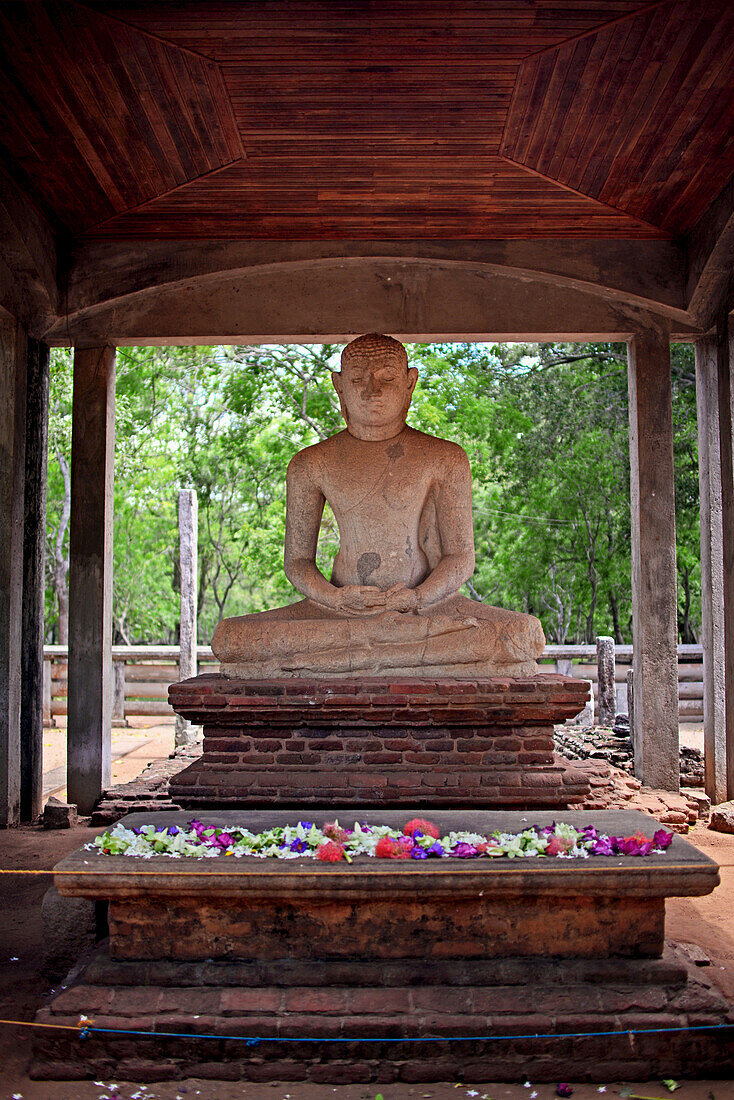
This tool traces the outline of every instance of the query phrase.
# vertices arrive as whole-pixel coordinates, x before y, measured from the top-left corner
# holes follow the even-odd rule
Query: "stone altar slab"
[[[549,673],[532,677],[464,681],[448,678],[237,681],[213,673],[171,685],[168,698],[175,712],[204,728],[203,756],[170,781],[171,797],[186,807],[282,805],[314,806],[405,806],[565,807],[582,801],[588,792],[588,780],[570,764],[554,755],[553,727],[581,711],[589,694],[585,682]]]

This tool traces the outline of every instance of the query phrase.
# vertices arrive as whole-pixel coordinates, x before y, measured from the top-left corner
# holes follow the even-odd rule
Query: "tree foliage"
[[[194,487],[199,497],[199,633],[207,642],[219,617],[263,609],[299,598],[282,571],[285,518],[285,469],[294,452],[341,429],[342,423],[329,372],[339,365],[336,345],[124,349],[118,351],[115,465],[114,624],[117,642],[173,642],[177,637],[179,595],[177,489]],[[541,618],[550,642],[591,641],[597,633],[612,633],[619,642],[631,640],[629,465],[626,357],[624,345],[446,345],[411,345],[408,355],[421,372],[409,420],[414,427],[459,442],[469,454],[473,474],[477,569],[466,590],[472,598],[532,612]],[[691,348],[676,345],[672,350],[679,585],[679,628],[682,640],[694,641],[701,626],[695,383]],[[47,633],[50,640],[63,637],[65,568],[68,563],[68,468],[71,439],[71,358],[66,351],[53,356],[49,460]],[[327,575],[339,542],[334,518],[326,509],[319,546],[319,565]]]

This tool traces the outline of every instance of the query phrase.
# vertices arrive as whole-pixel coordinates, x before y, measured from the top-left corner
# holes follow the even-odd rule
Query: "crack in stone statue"
[[[341,372],[331,374],[347,429],[296,454],[288,467],[284,572],[306,599],[289,606],[221,621],[211,643],[225,676],[248,678],[351,675],[408,675],[477,678],[495,675],[534,676],[545,641],[540,622],[534,616],[489,606],[460,595],[458,590],[471,576],[475,567],[470,467],[461,447],[406,426],[406,418],[419,372],[408,365],[405,347],[391,338],[373,333],[349,342],[342,355]],[[329,502],[338,524],[340,544],[329,581],[316,566],[316,549],[325,502]]]

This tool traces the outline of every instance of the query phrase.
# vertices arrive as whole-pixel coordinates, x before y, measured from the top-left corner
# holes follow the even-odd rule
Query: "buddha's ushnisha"
[[[340,372],[331,374],[347,429],[294,455],[287,472],[285,574],[306,598],[297,604],[221,621],[211,643],[225,675],[247,678],[323,675],[437,675],[472,678],[500,675],[533,675],[545,642],[540,622],[535,617],[474,602],[457,592],[475,570],[469,459],[460,446],[410,428],[405,422],[419,372],[409,364],[404,346],[388,336],[370,334],[349,342],[342,355]],[[339,548],[329,580],[316,565],[317,544],[325,502],[331,506],[339,529]]]

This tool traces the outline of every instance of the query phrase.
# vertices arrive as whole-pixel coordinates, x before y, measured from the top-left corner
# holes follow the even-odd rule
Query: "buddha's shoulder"
[[[290,461],[288,468],[288,474],[313,473],[321,469],[339,454],[342,450],[348,433],[344,430],[335,435],[317,443],[309,446],[297,452]]]
[[[460,445],[448,440],[433,436],[413,428],[409,428],[406,441],[410,449],[424,454],[433,462],[450,467],[468,464],[468,458],[465,451]]]

